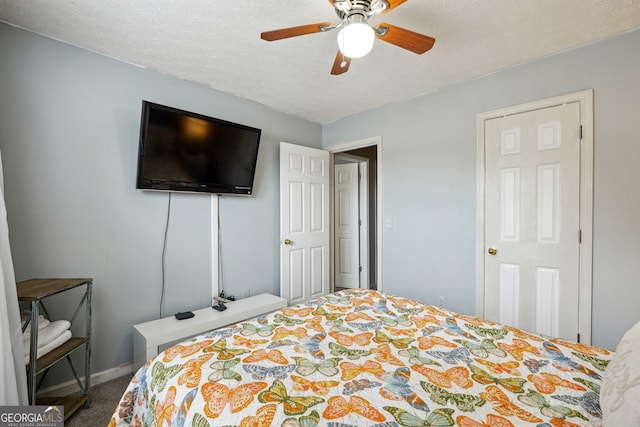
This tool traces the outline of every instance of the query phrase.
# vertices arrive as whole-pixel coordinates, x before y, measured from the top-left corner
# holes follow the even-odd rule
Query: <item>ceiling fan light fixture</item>
[[[375,32],[373,28],[366,23],[357,22],[355,23],[350,23],[340,30],[337,39],[340,51],[345,56],[351,58],[359,58],[364,56],[369,53],[372,49],[375,38]]]

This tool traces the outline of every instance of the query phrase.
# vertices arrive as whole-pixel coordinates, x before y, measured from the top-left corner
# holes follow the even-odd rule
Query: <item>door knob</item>
[[[286,245],[291,245],[293,242],[289,239],[284,239],[283,242]]]
[[[496,255],[497,253],[497,249],[495,247],[491,247],[488,249],[488,253],[492,255]]]

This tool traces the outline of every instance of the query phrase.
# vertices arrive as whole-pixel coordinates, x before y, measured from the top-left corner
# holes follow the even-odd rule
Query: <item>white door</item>
[[[329,293],[330,264],[329,253],[330,244],[329,201],[330,188],[329,165],[329,153],[325,151],[282,142],[280,146],[280,221],[281,296],[287,299],[290,305],[301,303],[313,298]]]
[[[335,173],[334,188],[334,228],[335,232],[334,247],[335,261],[334,259],[335,286],[343,288],[358,288],[360,284],[360,248],[359,205],[359,194],[358,163],[348,163],[346,164],[336,164],[334,168]]]
[[[485,317],[491,320],[518,327],[522,329],[575,341],[578,335],[580,250],[580,106],[578,101],[566,104],[485,120],[485,246],[484,251]]]

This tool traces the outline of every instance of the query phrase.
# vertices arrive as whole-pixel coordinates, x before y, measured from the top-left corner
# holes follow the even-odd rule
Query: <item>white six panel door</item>
[[[281,288],[280,295],[288,300],[290,305],[301,303],[329,292],[330,265],[329,254],[330,235],[329,212],[329,153],[325,151],[282,142],[280,146],[280,178]]]
[[[580,115],[579,102],[486,120],[485,233],[485,315],[488,319],[530,331],[576,341],[578,328],[579,290],[579,273]]]
[[[359,198],[358,163],[348,163],[346,164],[335,164],[334,197],[334,220],[335,234],[334,245],[335,259],[334,263],[335,277],[335,287],[358,288],[360,284],[360,261]]]

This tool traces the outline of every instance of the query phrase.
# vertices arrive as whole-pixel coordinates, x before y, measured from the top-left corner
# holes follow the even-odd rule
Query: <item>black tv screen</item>
[[[141,118],[137,180],[136,188],[147,190],[199,192],[225,194],[241,194],[248,195],[252,194],[261,130],[247,126],[226,121],[154,103],[143,101]]]

